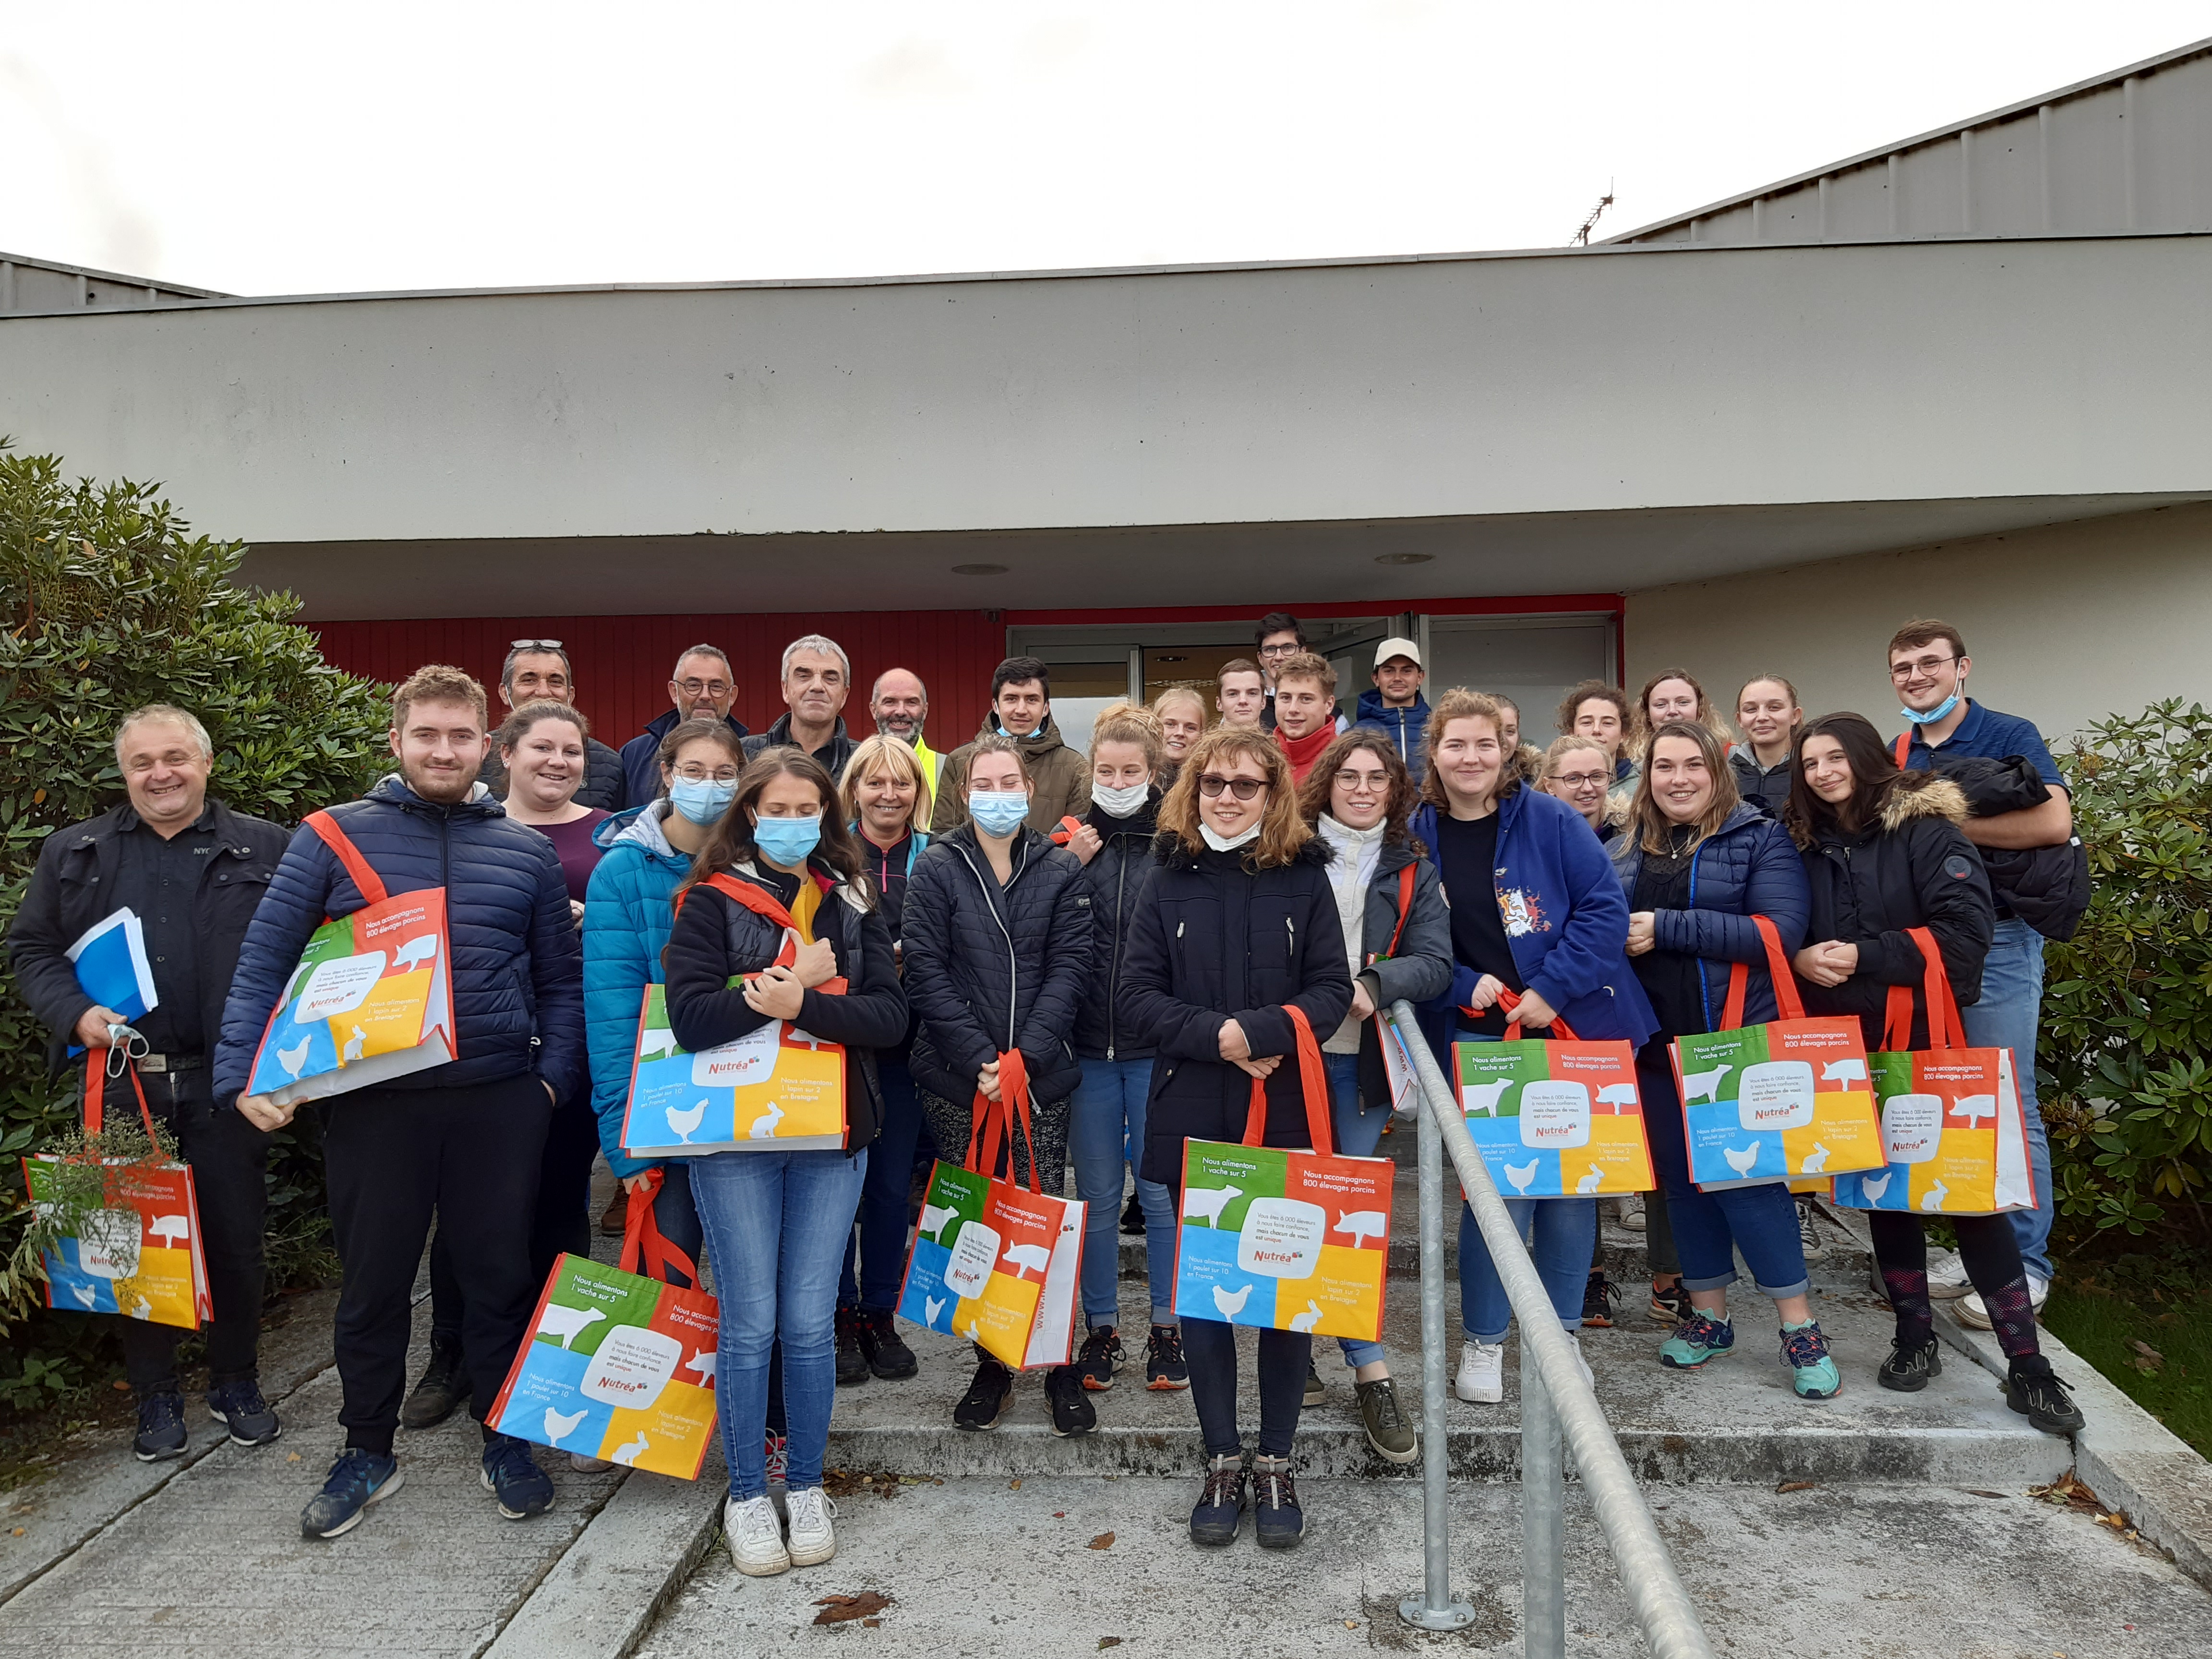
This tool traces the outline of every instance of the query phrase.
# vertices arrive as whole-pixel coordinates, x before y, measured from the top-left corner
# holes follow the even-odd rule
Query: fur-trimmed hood
[[[1176,832],[1164,829],[1155,835],[1152,844],[1152,856],[1156,863],[1165,866],[1186,868],[1195,867],[1202,855],[1211,851],[1201,843],[1194,848],[1187,844]],[[1324,868],[1334,859],[1334,851],[1318,832],[1308,837],[1291,862]]]
[[[1909,771],[1899,774],[1883,799],[1878,826],[1881,833],[1894,834],[1914,821],[1941,817],[1962,825],[1970,816],[1969,802],[1963,790],[1949,779],[1930,771]],[[1801,848],[1810,849],[1819,844],[1822,835],[1791,825],[1792,837]]]

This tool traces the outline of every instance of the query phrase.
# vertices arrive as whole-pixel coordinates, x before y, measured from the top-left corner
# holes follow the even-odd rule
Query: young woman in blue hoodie
[[[1453,1042],[1501,1040],[1513,1026],[1540,1033],[1560,1018],[1583,1040],[1624,1039],[1640,1046],[1656,1024],[1625,955],[1629,910],[1606,854],[1580,813],[1522,778],[1517,754],[1504,746],[1503,713],[1494,698],[1455,688],[1437,700],[1427,734],[1428,773],[1413,832],[1434,854],[1450,911],[1455,973],[1446,998],[1425,1009],[1425,1026],[1449,1077]],[[1462,1400],[1492,1402],[1503,1398],[1503,1343],[1512,1314],[1503,1285],[1470,1209],[1463,1210],[1459,1243],[1465,1341],[1455,1389]],[[1532,1257],[1565,1330],[1578,1331],[1597,1224],[1594,1197],[1508,1200],[1519,1226],[1533,1230]]]

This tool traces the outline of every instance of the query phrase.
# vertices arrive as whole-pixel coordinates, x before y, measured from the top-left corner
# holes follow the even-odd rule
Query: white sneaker
[[[836,1553],[836,1540],[831,1518],[836,1513],[835,1504],[820,1486],[791,1490],[787,1501],[789,1522],[789,1561],[799,1567],[817,1565],[830,1560]]]
[[[1966,1296],[1958,1303],[1955,1312],[1960,1322],[1969,1328],[1986,1331],[1993,1329],[1993,1325],[1982,1295],[1977,1292]],[[2048,1296],[2051,1282],[2029,1273],[2027,1277],[2032,1308],[2038,1316]]]
[[[775,1576],[787,1571],[792,1563],[774,1507],[765,1496],[746,1500],[726,1499],[724,1519],[726,1542],[733,1565],[741,1574],[755,1577]]]
[[[1930,1252],[1927,1276],[1929,1294],[1933,1299],[1951,1300],[1967,1296],[1972,1291],[1962,1259],[1956,1251],[1939,1251]]]
[[[568,1454],[569,1467],[577,1473],[593,1474],[606,1472],[614,1467],[611,1462],[579,1453]]]
[[[1466,1402],[1494,1403],[1503,1401],[1503,1344],[1492,1345],[1468,1340],[1462,1343],[1462,1357],[1454,1385],[1456,1396]]]
[[[1647,1228],[1645,1201],[1641,1194],[1626,1196],[1621,1200],[1618,1214],[1620,1225],[1630,1231],[1644,1231]]]

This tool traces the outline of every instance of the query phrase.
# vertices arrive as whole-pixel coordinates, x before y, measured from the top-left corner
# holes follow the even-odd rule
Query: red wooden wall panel
[[[860,736],[872,729],[865,712],[866,694],[878,673],[896,665],[920,674],[931,694],[928,739],[945,751],[972,738],[988,706],[990,672],[1005,653],[1006,626],[979,611],[798,614],[550,617],[327,622],[312,623],[328,660],[351,672],[395,683],[424,663],[444,662],[461,667],[493,688],[511,640],[518,638],[560,638],[574,664],[580,706],[600,738],[617,747],[670,706],[665,688],[678,652],[695,643],[711,642],[728,653],[739,688],[734,712],[752,731],[764,731],[783,711],[778,688],[781,653],[790,639],[815,631],[836,640],[851,657],[856,691],[847,709],[848,725]]]

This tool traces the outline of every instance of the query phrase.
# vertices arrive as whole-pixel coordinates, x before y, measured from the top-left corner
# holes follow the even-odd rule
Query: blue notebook
[[[117,1012],[126,1022],[134,1020],[158,1006],[159,1000],[145,947],[142,921],[128,907],[117,910],[88,929],[66,952],[83,990],[94,1002]],[[74,1044],[70,1050],[72,1055],[84,1051]]]

